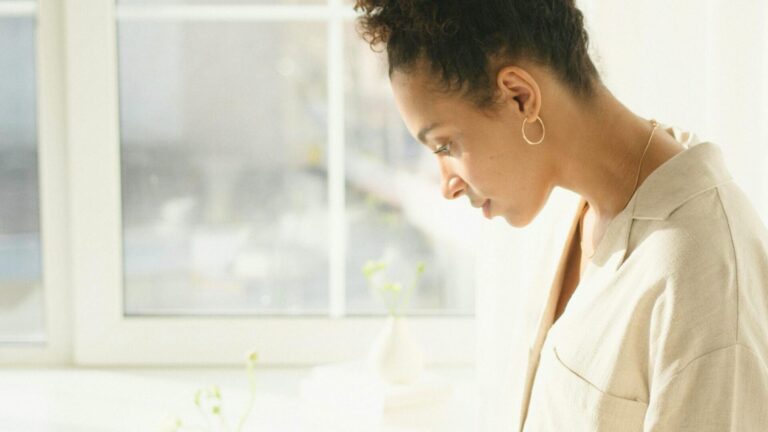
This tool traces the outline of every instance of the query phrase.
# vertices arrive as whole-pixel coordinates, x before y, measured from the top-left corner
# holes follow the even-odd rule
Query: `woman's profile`
[[[588,53],[588,38],[581,13],[572,0],[487,0],[475,2],[452,0],[357,0],[358,32],[373,47],[385,47],[390,81],[397,107],[410,134],[434,154],[441,173],[441,192],[447,200],[465,197],[488,218],[502,218],[514,227],[525,227],[538,215],[556,186],[580,195],[556,274],[548,295],[527,347],[512,367],[518,374],[514,382],[518,403],[508,407],[515,431],[768,431],[768,230],[728,170],[719,146],[657,119],[639,117],[617,99],[604,84]]]

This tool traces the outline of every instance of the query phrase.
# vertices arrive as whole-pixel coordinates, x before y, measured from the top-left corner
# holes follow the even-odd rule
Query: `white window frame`
[[[41,0],[39,1],[22,1],[0,2],[0,17],[36,17],[37,26],[35,36],[38,152],[41,252],[43,273],[42,282],[46,338],[44,342],[21,342],[9,344],[0,344],[0,365],[55,365],[70,362],[72,352],[71,293],[69,270],[68,227],[68,193],[66,173],[66,163],[64,93],[64,74],[62,6],[60,2]]]
[[[232,365],[242,363],[244,354],[251,349],[259,350],[261,363],[267,365],[305,365],[361,358],[385,321],[380,317],[344,317],[344,159],[344,115],[342,78],[343,56],[342,32],[345,21],[355,17],[350,5],[338,0],[316,6],[116,6],[113,0],[65,0],[67,88],[68,179],[71,214],[69,221],[72,284],[74,288],[74,363],[79,365],[202,364]],[[328,26],[329,152],[329,204],[332,222],[331,231],[330,313],[328,317],[124,317],[123,296],[120,166],[116,28],[117,18],[141,20],[153,19],[222,20],[325,20]],[[409,318],[410,328],[425,344],[428,364],[470,365],[474,360],[474,317],[413,317]]]

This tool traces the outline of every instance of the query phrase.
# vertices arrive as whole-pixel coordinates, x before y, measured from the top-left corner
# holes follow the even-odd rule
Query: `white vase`
[[[424,358],[423,349],[411,334],[405,317],[395,316],[389,316],[384,327],[370,348],[367,361],[369,367],[382,381],[392,384],[409,384],[417,381],[422,372],[424,365]]]

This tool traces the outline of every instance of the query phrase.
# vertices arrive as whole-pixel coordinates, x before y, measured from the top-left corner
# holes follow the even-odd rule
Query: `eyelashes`
[[[450,145],[451,143],[450,142],[440,146],[437,150],[433,151],[434,154],[444,153],[448,153],[449,151]]]

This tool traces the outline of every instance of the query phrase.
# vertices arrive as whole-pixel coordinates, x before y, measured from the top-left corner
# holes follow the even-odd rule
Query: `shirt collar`
[[[670,133],[679,142],[687,148],[663,163],[646,178],[636,192],[636,201],[633,207],[633,219],[641,219],[664,220],[676,209],[693,197],[732,179],[725,165],[721,149],[714,143],[700,141],[696,135],[690,132],[685,132],[673,127],[660,124],[660,128]]]
[[[660,123],[659,128],[673,136],[686,149],[661,164],[641,183],[624,209],[611,221],[597,247],[591,263],[599,267],[607,266],[617,271],[625,259],[633,220],[665,220],[676,209],[693,197],[732,179],[726,167],[721,149],[718,145],[708,141],[703,142],[693,133]]]

